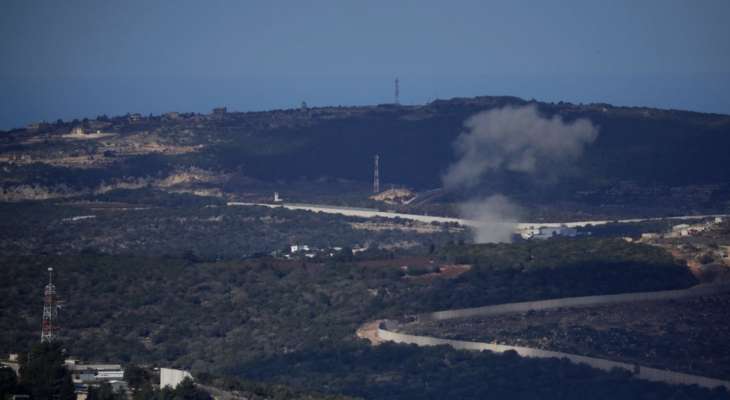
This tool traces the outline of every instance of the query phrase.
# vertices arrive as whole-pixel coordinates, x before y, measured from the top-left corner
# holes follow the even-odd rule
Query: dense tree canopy
[[[64,362],[65,358],[62,343],[54,341],[35,344],[21,361],[20,372],[20,382],[26,389],[33,399],[48,399],[55,398],[61,400],[75,400],[74,386],[71,378],[71,374],[66,368]]]

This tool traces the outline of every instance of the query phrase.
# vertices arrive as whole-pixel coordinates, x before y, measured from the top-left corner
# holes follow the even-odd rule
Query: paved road
[[[429,223],[433,222],[444,223],[455,223],[465,226],[478,226],[484,223],[474,220],[446,217],[380,211],[373,209],[311,204],[282,203],[278,204],[260,203],[228,202],[227,206],[261,206],[273,208],[281,207],[292,210],[301,210],[368,218],[378,217],[387,218],[397,218]],[[560,222],[522,222],[514,224],[516,231],[538,227],[557,227],[561,226],[574,227],[583,227],[589,225],[601,225],[615,222],[622,223],[630,223],[661,220],[665,219],[676,220],[687,220],[717,217],[728,217],[730,214],[714,214],[708,215],[680,216],[664,218],[641,218],[614,220],[595,220]]]

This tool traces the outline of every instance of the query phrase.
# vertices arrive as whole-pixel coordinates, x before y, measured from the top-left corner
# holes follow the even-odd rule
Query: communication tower
[[[380,192],[379,168],[379,156],[377,153],[374,158],[374,175],[373,188],[373,192],[376,194]]]
[[[396,76],[395,83],[395,104],[400,104],[399,99],[399,80]]]
[[[52,342],[57,334],[58,327],[56,326],[57,322],[57,314],[58,303],[56,289],[55,285],[53,283],[53,268],[48,268],[49,276],[49,281],[44,290],[44,301],[42,327],[41,342]]]

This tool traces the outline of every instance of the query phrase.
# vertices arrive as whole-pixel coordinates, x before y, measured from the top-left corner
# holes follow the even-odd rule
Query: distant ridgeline
[[[242,160],[239,154],[250,152],[233,146],[219,147],[218,162],[229,167],[244,165],[250,175],[263,179],[331,176],[367,181],[371,178],[370,164],[373,154],[380,154],[383,179],[423,188],[440,186],[442,174],[454,160],[452,143],[463,130],[463,123],[470,116],[481,111],[511,105],[524,105],[530,103],[514,97],[481,97],[472,99],[457,99],[434,102],[422,107],[374,107],[365,112],[351,112],[341,109],[344,118],[314,119],[309,126],[277,129],[269,141],[270,145],[276,144],[276,139],[295,145],[276,154],[251,154],[248,163]],[[547,116],[557,114],[569,121],[579,118],[587,118],[600,128],[600,136],[589,146],[575,169],[582,172],[572,177],[576,184],[588,184],[606,180],[629,180],[645,183],[659,183],[671,186],[725,182],[730,181],[730,169],[724,167],[730,159],[730,154],[722,150],[730,144],[730,116],[636,108],[616,108],[606,105],[576,106],[568,103],[558,104],[536,103],[540,111]],[[514,177],[497,174],[492,181],[506,186]]]
[[[23,183],[53,185],[64,183],[71,194],[75,188],[93,187],[124,179],[147,178],[144,182],[134,181],[139,186],[168,184],[155,181],[182,168],[193,167],[227,177],[219,180],[207,176],[211,185],[221,190],[234,192],[245,188],[250,179],[268,182],[328,178],[368,182],[372,180],[372,159],[374,154],[380,154],[381,181],[409,186],[419,190],[441,186],[441,177],[454,160],[453,144],[467,118],[481,111],[508,106],[535,105],[545,117],[558,115],[566,121],[588,118],[601,132],[569,170],[562,171],[558,184],[533,185],[538,178],[503,170],[491,172],[477,190],[496,191],[544,201],[580,195],[581,200],[598,203],[614,195],[649,203],[659,195],[673,196],[672,187],[692,187],[682,191],[700,205],[715,203],[730,196],[730,151],[730,116],[670,110],[616,107],[605,104],[576,105],[568,103],[529,102],[515,97],[478,97],[438,100],[422,106],[327,107],[244,113],[175,114],[175,118],[165,116],[104,118],[104,137],[82,140],[68,135],[78,124],[88,131],[99,124],[98,120],[60,122],[6,132],[0,135],[0,162],[11,167],[1,171],[4,189]]]

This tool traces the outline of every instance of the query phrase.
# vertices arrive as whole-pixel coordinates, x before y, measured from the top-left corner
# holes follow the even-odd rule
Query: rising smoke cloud
[[[568,163],[580,157],[585,146],[593,142],[598,137],[598,128],[585,118],[566,123],[559,115],[548,118],[541,115],[534,105],[520,107],[509,106],[476,114],[465,121],[465,129],[456,140],[454,146],[458,158],[442,178],[445,187],[449,189],[469,188],[477,185],[487,172],[499,170],[536,174],[545,166]],[[495,242],[508,242],[515,229],[521,210],[505,196],[499,194],[490,197],[470,200],[459,205],[459,212],[462,218],[476,220],[475,239],[476,243]]]
[[[456,140],[455,149],[458,159],[447,171],[443,178],[444,185],[448,188],[470,187],[478,184],[483,175],[490,171],[503,170],[534,174],[545,162],[567,162],[577,159],[582,153],[584,146],[593,142],[598,137],[598,129],[588,119],[581,119],[571,122],[564,122],[560,116],[546,118],[540,115],[534,105],[519,107],[509,106],[476,114],[465,121],[464,125],[466,129]]]
[[[518,218],[521,213],[520,208],[515,205],[504,195],[499,194],[488,197],[479,199],[473,199],[458,205],[458,210],[461,217],[467,219],[478,222],[474,227],[474,238],[475,242],[482,243],[509,242],[518,222]]]

